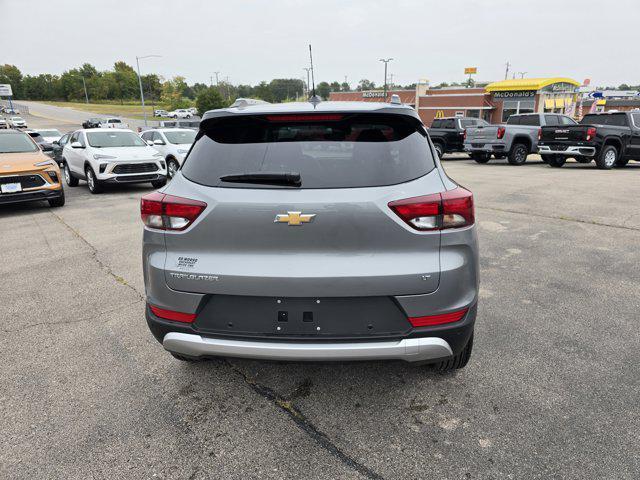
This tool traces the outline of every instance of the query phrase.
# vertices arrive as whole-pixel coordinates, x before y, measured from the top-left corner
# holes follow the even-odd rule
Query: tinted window
[[[607,119],[608,115],[604,114],[600,115],[595,114],[589,114],[584,116],[580,122],[582,124],[607,125]]]
[[[442,120],[442,127],[440,128],[449,129],[454,129],[455,127],[455,120],[453,119]]]
[[[168,141],[173,144],[191,144],[195,140],[196,132],[192,130],[186,131],[168,131],[164,132],[165,135]]]
[[[88,142],[93,147],[99,148],[116,147],[135,147],[146,146],[146,143],[139,137],[132,132],[124,132],[120,131],[112,132],[104,131],[106,132],[91,132],[87,133]]]
[[[151,140],[153,133],[154,132],[146,132],[142,134],[141,137],[143,140],[147,141]]]
[[[607,123],[608,125],[619,126],[627,126],[627,122],[626,115],[622,114],[617,114],[615,115],[609,115],[610,117],[609,121]]]
[[[633,121],[634,125],[636,128],[640,128],[640,113],[633,113],[632,116]]]
[[[279,117],[253,117],[213,119],[205,123],[203,132],[198,135],[190,154],[182,169],[184,177],[201,184],[234,188],[292,188],[288,187],[222,182],[220,176],[260,172],[281,173],[300,173],[303,188],[341,188],[391,185],[405,182],[423,176],[435,167],[423,126],[416,120],[409,116],[353,114],[330,120],[322,119],[301,122],[298,118],[284,122],[273,120]]]
[[[556,115],[545,115],[544,118],[545,118],[545,122],[547,126],[556,126],[560,125],[559,117]]]
[[[519,125],[522,117],[516,116],[509,116],[507,120],[507,124],[512,125]]]
[[[441,128],[442,121],[440,120],[434,120],[432,123],[431,128]]]
[[[121,120],[117,119],[110,119],[106,122],[112,124],[118,123],[122,123]]]
[[[39,150],[35,143],[31,139],[27,134],[12,134],[0,134],[0,153],[8,153],[31,152]]]
[[[525,115],[527,116],[522,116],[520,121],[520,125],[535,126],[539,126],[540,124],[540,120],[538,115]]]
[[[565,116],[559,116],[561,124],[562,125],[576,125],[577,123],[576,121],[569,117]]]
[[[60,146],[64,146],[66,144],[69,137],[69,134],[65,134],[60,138],[59,143]]]

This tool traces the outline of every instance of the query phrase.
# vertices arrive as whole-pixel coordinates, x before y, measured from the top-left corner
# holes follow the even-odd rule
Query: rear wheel
[[[464,368],[467,364],[470,358],[472,352],[473,344],[473,333],[467,343],[460,353],[448,359],[431,365],[432,369],[439,372],[446,372]]]
[[[103,189],[100,181],[97,179],[93,170],[90,166],[87,166],[85,171],[86,175],[87,184],[89,189],[92,194],[97,194],[101,193]]]
[[[167,172],[169,179],[172,179],[175,175],[179,169],[179,165],[177,161],[175,159],[171,158],[167,161]]]
[[[546,163],[550,166],[555,168],[559,168],[563,166],[564,165],[566,161],[566,157],[562,155],[556,154],[552,155],[545,155],[545,157],[547,157]]]
[[[434,142],[434,147],[440,159],[443,157],[444,152],[444,148],[442,144],[438,142]]]
[[[480,152],[476,152],[471,154],[472,159],[476,161],[477,163],[482,164],[488,163],[491,157],[492,156],[488,153]]]
[[[166,185],[167,180],[166,177],[165,178],[151,182],[151,185],[154,187],[152,188],[158,189]]]
[[[605,145],[596,160],[597,167],[600,169],[610,169],[617,163],[618,159],[618,151],[615,146],[611,145]]]
[[[516,143],[512,148],[508,156],[508,160],[511,165],[521,165],[525,163],[529,152],[528,148],[525,144],[521,143]]]
[[[64,163],[63,171],[65,179],[66,182],[69,187],[74,187],[78,186],[78,180],[77,178],[73,176],[66,161]]]
[[[58,198],[50,199],[48,200],[49,206],[55,208],[64,206],[65,202],[65,199],[64,190],[61,190],[61,194]]]

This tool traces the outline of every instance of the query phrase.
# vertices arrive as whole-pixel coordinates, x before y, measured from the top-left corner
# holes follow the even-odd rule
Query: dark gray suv
[[[426,131],[413,108],[389,103],[310,102],[275,105],[264,104],[211,111],[204,115],[198,135],[182,167],[169,185],[142,198],[141,206],[144,234],[143,257],[147,300],[146,319],[153,334],[174,357],[183,360],[220,356],[303,361],[394,359],[432,364],[440,371],[464,367],[471,354],[478,296],[478,251],[472,194],[449,179],[440,165]]]

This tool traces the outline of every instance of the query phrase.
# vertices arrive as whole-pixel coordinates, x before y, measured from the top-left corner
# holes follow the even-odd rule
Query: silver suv
[[[207,112],[203,118],[198,135],[182,167],[168,186],[141,199],[141,214],[144,225],[143,256],[147,300],[146,319],[153,334],[174,357],[183,360],[220,356],[283,360],[365,360],[392,359],[433,364],[438,371],[465,367],[471,353],[478,298],[478,252],[472,194],[447,177],[416,111],[400,104],[328,102],[243,106]]]

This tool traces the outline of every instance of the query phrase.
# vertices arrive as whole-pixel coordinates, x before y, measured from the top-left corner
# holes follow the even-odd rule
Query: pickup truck
[[[129,125],[124,123],[118,118],[106,118],[101,120],[99,124],[99,128],[122,128],[126,129],[129,128]]]
[[[615,166],[624,168],[630,160],[640,161],[640,112],[630,112],[613,112],[585,115],[579,124],[559,127],[542,127],[539,133],[538,152],[546,159],[548,164],[553,167],[562,167],[568,158],[573,158],[582,163],[590,163],[594,158],[598,169],[610,169]]]
[[[470,117],[450,117],[448,118],[438,118],[433,120],[431,127],[427,129],[439,157],[442,158],[444,153],[457,152],[464,152],[463,142],[466,128],[479,125],[488,126],[489,124],[482,119]]]
[[[497,159],[506,157],[511,165],[520,165],[524,164],[529,154],[538,152],[538,132],[541,126],[564,126],[577,125],[573,119],[565,115],[550,113],[511,114],[505,125],[495,125],[471,127],[467,128],[464,144],[464,149],[477,163],[486,163],[490,160],[492,153]]]

